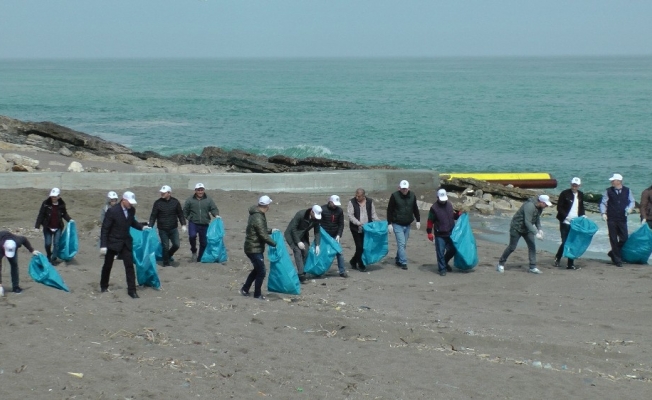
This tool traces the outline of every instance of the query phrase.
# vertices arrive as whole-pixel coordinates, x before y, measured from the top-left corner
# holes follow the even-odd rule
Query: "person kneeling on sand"
[[[59,242],[64,225],[63,220],[69,222],[72,218],[67,214],[66,204],[60,196],[60,188],[53,188],[48,198],[42,202],[35,224],[35,229],[39,231],[41,227],[43,228],[44,244],[48,260],[53,264],[57,262],[57,257],[59,250]]]
[[[304,264],[307,258],[309,246],[310,246],[309,235],[310,228],[314,230],[315,250],[315,254],[319,255],[320,250],[319,246],[321,237],[320,232],[320,226],[319,222],[322,217],[322,209],[319,205],[315,205],[311,208],[298,211],[288,225],[284,233],[284,238],[293,251],[294,258],[300,282],[304,283],[306,280],[304,269]]]
[[[245,234],[244,251],[252,263],[253,268],[239,292],[244,296],[249,296],[249,292],[252,284],[254,284],[254,298],[260,300],[267,300],[262,294],[262,286],[266,273],[264,259],[265,243],[276,248],[276,243],[269,235],[277,229],[272,230],[268,229],[265,213],[269,210],[272,199],[265,195],[259,198],[258,204],[249,208],[249,216]]]
[[[20,294],[22,290],[19,285],[19,271],[16,250],[22,246],[23,246],[34,255],[42,254],[38,251],[34,250],[27,238],[23,236],[15,235],[7,231],[0,231],[0,297],[4,296],[4,289],[2,286],[2,258],[5,257],[8,259],[11,269],[11,277],[14,294]]]
[[[510,226],[510,242],[500,258],[496,268],[498,272],[503,273],[505,263],[510,254],[516,249],[517,244],[521,237],[523,237],[528,247],[529,265],[529,272],[537,274],[543,273],[537,268],[536,261],[536,246],[534,240],[535,236],[538,240],[543,240],[543,232],[541,229],[540,216],[544,208],[552,206],[548,195],[541,195],[536,198],[530,199],[521,206],[512,219]]]

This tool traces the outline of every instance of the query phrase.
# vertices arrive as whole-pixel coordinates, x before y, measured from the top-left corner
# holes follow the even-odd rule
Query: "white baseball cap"
[[[611,178],[609,178],[610,181],[617,180],[622,181],[623,179],[622,175],[616,173],[615,172]]]
[[[440,201],[447,201],[448,199],[447,193],[445,189],[439,189],[437,193],[437,196]]]
[[[272,203],[272,199],[268,196],[266,195],[264,195],[260,197],[258,201],[258,205],[262,205],[264,206],[268,205]]]
[[[16,243],[15,241],[10,239],[11,240],[6,240],[3,246],[4,249],[4,253],[7,258],[12,258],[15,256],[16,248]]]
[[[340,198],[338,195],[331,195],[329,199],[330,202],[333,202],[333,204],[339,206],[341,205]]]
[[[316,219],[319,220],[322,218],[322,208],[318,205],[314,205],[312,208],[312,210]]]
[[[134,205],[137,204],[135,195],[133,192],[129,191],[123,193],[122,199],[127,200],[130,204]]]
[[[194,188],[195,190],[201,188],[205,188],[204,184],[202,183],[197,183]]]
[[[547,206],[552,206],[552,204],[548,195],[540,195],[538,198],[538,199],[540,202],[544,202]]]
[[[108,198],[111,199],[117,199],[119,198],[117,193],[114,191],[109,191],[107,195]]]
[[[575,177],[571,179],[571,184],[581,185],[581,179],[579,177]]]
[[[408,189],[409,187],[409,182],[406,180],[402,180],[401,182],[400,180],[399,187],[401,189]]]
[[[51,189],[50,193],[50,197],[55,197],[60,195],[60,189],[55,187],[56,188]]]
[[[160,190],[161,193],[164,193],[171,192],[171,187],[167,185],[163,185]]]

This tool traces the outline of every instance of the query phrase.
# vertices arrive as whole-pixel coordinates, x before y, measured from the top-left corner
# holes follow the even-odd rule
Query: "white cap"
[[[439,189],[437,193],[437,196],[440,201],[447,201],[448,199],[447,193],[445,189]]]
[[[264,195],[260,197],[258,201],[258,205],[262,205],[264,206],[268,205],[272,203],[272,199],[268,196],[266,195]]]
[[[126,200],[131,204],[133,205],[137,204],[134,192],[128,191],[123,193],[122,199]]]
[[[108,198],[111,199],[117,199],[119,198],[117,193],[114,191],[109,191],[107,195]]]
[[[548,195],[540,195],[538,198],[538,199],[540,202],[544,202],[547,206],[552,206],[552,204]]]
[[[314,205],[312,208],[312,212],[313,212],[316,219],[319,220],[322,218],[322,208],[318,205]]]
[[[330,202],[333,202],[334,205],[340,206],[341,204],[340,197],[337,195],[331,195],[329,199]]]
[[[195,190],[201,188],[205,188],[204,184],[202,183],[197,183],[195,186]]]
[[[164,193],[171,192],[171,187],[167,185],[163,185],[160,190],[161,193]]]
[[[622,175],[616,173],[615,172],[611,178],[609,178],[610,181],[617,180],[622,181],[623,179]]]
[[[51,197],[56,197],[60,195],[60,189],[55,187],[56,188],[51,189],[50,196]]]
[[[571,179],[571,182],[572,186],[574,184],[579,186],[580,184],[581,186],[581,179],[579,177],[575,177]]]
[[[409,182],[406,180],[402,180],[401,182],[400,180],[399,187],[401,189],[409,189]]]
[[[12,258],[15,256],[16,248],[16,243],[15,241],[10,239],[11,240],[6,240],[3,246],[4,249],[4,253],[7,258]]]

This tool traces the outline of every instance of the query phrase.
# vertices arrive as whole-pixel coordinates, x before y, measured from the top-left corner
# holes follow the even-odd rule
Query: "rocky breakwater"
[[[395,169],[389,165],[368,166],[320,157],[311,157],[300,159],[279,155],[268,157],[237,150],[228,150],[212,146],[205,147],[201,154],[177,154],[170,156],[165,156],[152,151],[137,152],[117,143],[112,142],[50,122],[26,122],[0,115],[0,149],[4,153],[0,159],[0,172],[13,171],[22,172],[60,170],[62,166],[67,165],[67,172],[130,172],[204,173],[219,172],[244,172],[267,173],[367,169]],[[56,155],[60,159],[50,160],[46,166],[35,157],[26,156],[23,152],[38,152]],[[71,158],[75,161],[62,162],[61,157]],[[123,169],[115,165],[123,164]]]

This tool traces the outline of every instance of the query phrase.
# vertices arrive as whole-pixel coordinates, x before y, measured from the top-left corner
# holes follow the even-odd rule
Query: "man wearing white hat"
[[[271,238],[270,234],[278,230],[268,228],[265,214],[269,211],[272,200],[269,196],[263,195],[258,200],[257,205],[249,207],[249,215],[245,233],[244,252],[252,263],[253,269],[249,274],[239,292],[244,296],[249,296],[251,286],[254,285],[254,299],[265,301],[266,299],[262,292],[262,286],[266,273],[264,259],[265,245],[276,247],[276,242]]]
[[[585,211],[583,197],[583,192],[579,190],[581,184],[581,180],[578,176],[571,179],[571,187],[561,192],[558,199],[557,208],[558,212],[556,217],[560,222],[560,227],[561,243],[556,254],[554,264],[555,267],[560,267],[560,263],[563,253],[565,244],[570,231],[571,221],[575,218],[580,217],[585,215]],[[569,258],[567,264],[567,269],[575,270],[574,260]]]
[[[178,263],[172,261],[173,254],[180,248],[180,242],[178,228],[180,222],[183,233],[187,231],[186,222],[180,202],[175,198],[171,196],[171,187],[167,185],[163,185],[159,191],[161,197],[154,202],[149,220],[149,226],[152,227],[156,224],[162,245],[163,267],[172,265],[177,267]],[[170,248],[170,242],[173,244]]]
[[[339,243],[344,229],[344,214],[341,205],[340,197],[337,195],[332,195],[329,199],[328,203],[322,206],[322,218],[320,224],[325,231]],[[344,278],[349,277],[345,269],[345,262],[342,252],[336,255],[339,275]]]
[[[630,189],[622,184],[623,179],[622,175],[616,173],[609,179],[611,182],[611,187],[607,188],[603,194],[600,206],[600,211],[603,219],[607,224],[611,250],[608,254],[614,264],[618,267],[622,267],[621,250],[628,237],[627,217],[635,207],[635,202],[634,197]]]
[[[453,271],[448,262],[458,253],[450,237],[455,226],[455,221],[459,218],[460,213],[454,211],[452,204],[448,200],[446,189],[439,189],[437,193],[437,199],[431,207],[429,211],[427,223],[427,234],[428,240],[435,243],[435,247],[438,266],[438,271],[441,276],[446,276],[447,272]]]
[[[211,217],[220,219],[219,210],[213,200],[205,194],[205,187],[203,183],[197,183],[194,188],[195,193],[185,201],[183,209],[184,216],[188,221],[188,233],[192,256],[191,261],[195,262],[200,262],[207,245],[207,235],[208,227],[211,221]],[[199,237],[199,250],[197,247],[197,237]]]
[[[541,195],[527,201],[521,206],[512,219],[510,226],[510,241],[499,260],[496,270],[502,274],[504,271],[504,265],[510,254],[516,249],[519,239],[523,237],[528,247],[529,269],[529,273],[539,274],[543,273],[537,268],[536,261],[536,252],[535,237],[541,241],[543,238],[543,232],[541,229],[540,216],[544,208],[552,206],[548,195]]]
[[[395,258],[395,265],[405,270],[408,270],[407,263],[408,261],[406,251],[407,242],[409,238],[411,223],[416,220],[416,228],[420,230],[420,213],[417,204],[416,196],[410,189],[408,180],[401,180],[399,184],[399,190],[391,194],[388,204],[387,211],[388,233],[394,233],[397,245],[397,252]]]
[[[300,282],[304,283],[306,280],[304,269],[304,264],[307,258],[310,244],[309,235],[309,231],[312,229],[314,233],[315,246],[315,254],[319,256],[320,250],[320,242],[321,238],[320,231],[320,221],[322,218],[322,208],[318,205],[314,205],[310,208],[298,211],[288,225],[284,233],[285,240],[292,250]]]
[[[115,256],[119,256],[123,261],[125,269],[128,295],[134,299],[139,298],[136,289],[135,274],[132,251],[133,247],[133,241],[129,229],[132,227],[138,230],[151,229],[137,221],[135,217],[136,210],[134,207],[137,203],[134,192],[128,191],[123,194],[120,202],[107,210],[101,229],[100,250],[100,254],[104,256],[104,262],[101,273],[100,288],[102,292],[108,292],[109,280]]]
[[[35,229],[38,230],[43,227],[44,244],[48,260],[52,263],[56,263],[59,249],[59,243],[62,231],[64,227],[64,220],[68,222],[72,220],[67,211],[66,204],[60,196],[60,188],[52,188],[48,198],[42,202],[35,224]]]
[[[4,296],[4,289],[2,286],[2,258],[5,257],[8,259],[11,269],[11,276],[13,291],[16,294],[20,294],[22,290],[19,285],[19,271],[16,250],[22,246],[23,246],[34,255],[40,254],[40,251],[34,250],[27,238],[23,236],[13,234],[7,231],[0,231],[0,297]]]

